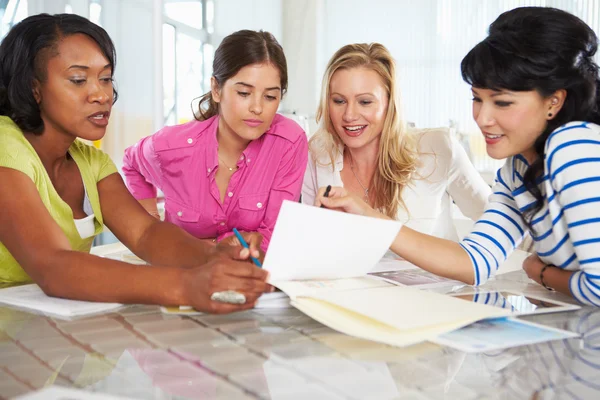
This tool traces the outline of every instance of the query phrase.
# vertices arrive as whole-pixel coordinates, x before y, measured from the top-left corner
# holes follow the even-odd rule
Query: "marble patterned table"
[[[530,316],[525,319],[582,334],[580,338],[525,346],[487,353],[469,354],[429,343],[403,348],[396,348],[343,335],[311,319],[295,309],[263,309],[222,316],[207,315],[183,316],[161,314],[159,307],[135,305],[123,308],[114,313],[70,321],[55,319],[7,308],[0,308],[0,397],[9,398],[53,384],[139,399],[460,399],[600,399],[600,310],[587,307],[575,312]],[[528,280],[520,270],[500,276],[486,284],[486,288],[515,290],[566,300],[562,295],[548,292]]]

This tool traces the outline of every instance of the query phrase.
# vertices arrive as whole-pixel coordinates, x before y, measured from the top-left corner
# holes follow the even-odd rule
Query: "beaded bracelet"
[[[540,282],[544,288],[550,291],[555,291],[555,289],[547,285],[544,281],[543,275],[546,268],[550,267],[554,267],[554,265],[548,264],[541,269],[540,276]]]

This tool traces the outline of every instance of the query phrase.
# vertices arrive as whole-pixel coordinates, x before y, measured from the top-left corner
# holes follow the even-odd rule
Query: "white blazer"
[[[465,151],[451,134],[447,128],[414,131],[410,133],[417,136],[419,159],[415,181],[402,190],[402,197],[408,210],[400,209],[396,218],[407,226],[420,232],[457,241],[458,237],[453,221],[452,202],[454,201],[463,214],[473,220],[477,220],[483,212],[492,191],[471,163]],[[324,151],[319,155],[311,154],[305,174],[302,193],[302,203],[313,205],[319,188],[329,185],[336,186],[344,186],[339,172],[343,169],[343,148],[340,146],[333,168],[328,154]]]

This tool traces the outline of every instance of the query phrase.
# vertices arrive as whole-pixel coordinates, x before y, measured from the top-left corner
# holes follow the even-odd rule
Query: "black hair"
[[[241,30],[226,36],[216,50],[213,61],[213,76],[220,88],[230,78],[236,75],[243,67],[254,64],[269,63],[273,65],[278,69],[280,74],[281,93],[282,97],[288,88],[287,62],[282,47],[271,33],[263,31]],[[211,90],[201,97],[198,112],[196,116],[196,120],[205,120],[218,114],[218,104],[213,100]]]
[[[34,97],[33,90],[35,81],[44,82],[47,77],[47,63],[49,59],[57,54],[58,43],[64,38],[76,34],[85,34],[97,43],[103,54],[109,61],[113,75],[116,64],[116,52],[112,41],[107,33],[103,28],[80,16],[72,14],[59,14],[55,15],[39,14],[27,18],[12,27],[0,45],[0,115],[8,116],[19,126],[22,131],[40,134],[45,130],[39,106]],[[113,97],[113,104],[117,98],[117,93],[115,89]]]
[[[463,79],[473,87],[497,90],[524,91],[537,91],[544,99],[559,90],[565,90],[567,94],[563,106],[553,119],[549,120],[545,129],[535,142],[534,146],[537,158],[528,168],[524,176],[525,187],[536,198],[536,204],[525,213],[525,220],[531,230],[531,219],[543,207],[543,197],[537,180],[544,172],[544,148],[549,135],[557,128],[571,121],[584,121],[600,123],[600,87],[599,68],[593,59],[598,47],[598,39],[593,30],[580,19],[569,13],[554,8],[538,7],[521,7],[502,13],[490,26],[488,37],[474,47],[462,60],[461,69]]]

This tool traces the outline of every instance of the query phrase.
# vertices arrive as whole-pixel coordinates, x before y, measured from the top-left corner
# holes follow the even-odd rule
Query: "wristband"
[[[542,286],[546,289],[550,291],[555,291],[555,289],[549,286],[544,282],[544,278],[543,275],[547,267],[554,267],[554,265],[548,264],[541,269],[540,276],[540,282]]]

